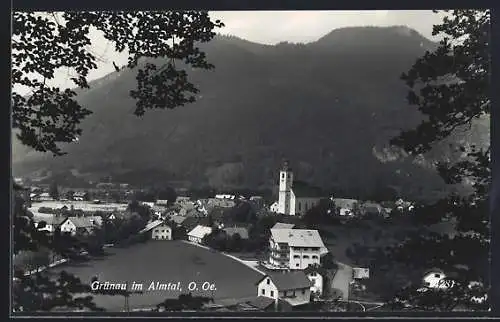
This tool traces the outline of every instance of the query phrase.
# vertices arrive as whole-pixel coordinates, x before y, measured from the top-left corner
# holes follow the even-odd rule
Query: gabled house
[[[277,301],[280,299],[287,302],[292,306],[298,306],[310,303],[311,289],[312,283],[303,271],[294,271],[290,272],[271,273],[262,277],[257,283],[257,296],[269,297]]]
[[[324,278],[320,273],[320,271],[319,266],[310,266],[310,267],[304,270],[304,272],[308,278],[312,283],[311,288],[311,293],[321,296],[323,293]]]
[[[92,224],[92,222],[86,217],[67,217],[60,225],[61,232],[68,232],[73,235],[77,234],[87,235],[91,233],[96,224]]]
[[[151,235],[151,239],[154,240],[172,240],[172,228],[162,220],[157,220],[147,224],[145,228],[140,231],[140,233],[150,233]]]

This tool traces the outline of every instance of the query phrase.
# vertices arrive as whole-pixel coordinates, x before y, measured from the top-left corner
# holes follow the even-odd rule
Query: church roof
[[[304,182],[295,180],[293,183],[292,189],[295,196],[300,198],[303,197],[316,197],[314,198],[322,197],[322,192],[320,188],[314,187]]]

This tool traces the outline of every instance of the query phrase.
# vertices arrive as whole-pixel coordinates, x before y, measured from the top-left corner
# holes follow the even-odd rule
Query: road
[[[340,290],[342,293],[342,300],[347,301],[349,297],[349,293],[350,283],[353,279],[353,268],[347,265],[337,261],[338,269],[335,275],[332,280],[332,288]]]

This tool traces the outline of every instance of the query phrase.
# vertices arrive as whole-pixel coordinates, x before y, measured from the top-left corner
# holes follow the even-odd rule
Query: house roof
[[[38,216],[34,216],[33,218],[34,222],[38,223],[42,221],[46,222],[46,224],[54,225],[58,225],[65,221],[66,217],[52,216],[42,216],[44,217]]]
[[[143,233],[155,228],[165,223],[164,222],[163,220],[157,220],[147,224],[145,228],[144,228],[138,233]]]
[[[295,226],[294,224],[284,223],[277,222],[272,228],[273,229],[291,229]]]
[[[173,222],[177,224],[181,224],[185,221],[187,217],[182,216],[178,215],[174,215],[169,218],[173,221]]]
[[[308,184],[304,182],[295,180],[293,183],[292,188],[293,194],[294,192],[295,197],[302,198],[306,197],[317,198],[322,197],[322,192],[320,188],[311,186]]]
[[[271,229],[271,235],[274,241],[280,243],[286,243],[290,246],[295,247],[316,247],[325,248],[324,244],[318,231],[317,230],[295,229]]]
[[[67,219],[71,221],[77,228],[83,228],[92,227],[93,225],[89,218],[85,217],[68,217]]]
[[[271,280],[279,291],[285,290],[300,289],[312,287],[312,283],[303,271],[292,271],[290,272],[284,272],[272,273],[265,276],[260,279],[257,284],[258,284],[268,277],[272,279]]]
[[[192,230],[188,233],[188,236],[194,236],[192,237],[202,238],[206,235],[210,234],[212,232],[212,228],[210,227],[199,225]]]
[[[228,236],[232,236],[236,234],[239,234],[242,239],[248,239],[249,237],[248,231],[246,228],[242,227],[228,227],[223,229],[226,233]]]
[[[271,298],[262,296],[258,296],[246,302],[246,304],[262,310],[266,309],[272,305],[273,305],[275,300]]]

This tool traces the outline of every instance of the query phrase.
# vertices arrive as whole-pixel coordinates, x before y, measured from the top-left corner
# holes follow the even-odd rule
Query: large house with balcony
[[[306,304],[310,302],[312,283],[303,271],[294,271],[292,272],[284,272],[269,274],[262,277],[257,283],[257,295],[274,299],[276,301],[283,300],[292,306],[297,306]]]
[[[328,252],[317,230],[295,229],[279,229],[271,229],[270,246],[270,254],[269,263],[276,267],[287,269],[301,270],[315,264],[320,264],[320,257]]]

